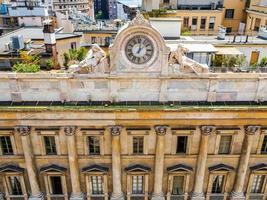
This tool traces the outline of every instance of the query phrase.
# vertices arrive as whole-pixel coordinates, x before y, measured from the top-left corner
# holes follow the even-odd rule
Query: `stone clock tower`
[[[168,57],[171,50],[166,46],[163,38],[157,30],[151,25],[149,21],[144,18],[139,12],[135,19],[123,27],[122,28],[117,35],[112,46],[110,48],[110,62],[111,74],[133,74],[154,75],[168,75]]]

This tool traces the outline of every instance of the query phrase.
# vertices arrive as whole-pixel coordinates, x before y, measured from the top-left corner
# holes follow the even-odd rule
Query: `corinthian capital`
[[[25,136],[29,135],[31,131],[31,127],[29,126],[18,126],[14,128],[16,133],[17,133],[21,136]]]
[[[163,125],[159,125],[154,127],[155,129],[156,134],[158,135],[162,135],[162,136],[166,134],[168,126]]]
[[[63,128],[64,132],[66,136],[70,136],[74,135],[76,131],[76,127],[74,126],[67,126]]]
[[[120,135],[122,130],[122,126],[113,126],[109,127],[110,132],[112,136],[119,136]]]
[[[216,127],[214,126],[204,125],[206,126],[201,126],[200,130],[201,128],[201,134],[205,135],[209,135],[214,132],[216,131]]]
[[[249,126],[245,126],[245,134],[249,135],[253,135],[262,127],[255,125],[247,125]]]

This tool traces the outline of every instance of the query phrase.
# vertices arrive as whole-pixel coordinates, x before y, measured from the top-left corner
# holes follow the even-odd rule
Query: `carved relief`
[[[194,74],[208,73],[209,71],[208,66],[201,64],[189,58],[185,55],[188,51],[188,49],[187,49],[181,45],[178,45],[177,50],[170,53],[169,60],[169,64],[171,72],[171,73],[175,74],[180,73],[196,73]]]
[[[21,136],[25,136],[29,135],[31,131],[31,127],[29,126],[19,126],[15,127],[15,132],[16,132]]]
[[[157,135],[161,135],[162,136],[166,135],[167,130],[168,126],[162,125],[158,125],[160,126],[155,126],[155,131]]]
[[[262,127],[253,125],[247,125],[249,126],[245,126],[245,133],[248,135],[253,135]]]
[[[129,21],[129,26],[150,26],[151,28],[151,25],[149,21],[150,20],[145,19],[144,16],[139,12],[141,11],[137,11],[136,17],[130,22]]]
[[[64,132],[66,136],[70,136],[74,135],[76,131],[76,127],[74,126],[67,126],[63,128]]]
[[[108,59],[106,54],[97,44],[93,44],[91,48],[88,52],[84,60],[83,60],[77,65],[73,65],[69,67],[69,71],[73,73],[87,74],[88,73],[108,73],[109,71],[109,59]]]
[[[201,134],[205,135],[209,135],[214,132],[216,131],[216,127],[214,126],[201,126],[200,130],[201,128]]]
[[[120,135],[122,130],[122,126],[111,126],[110,128],[110,132],[112,135],[113,136],[119,136]]]

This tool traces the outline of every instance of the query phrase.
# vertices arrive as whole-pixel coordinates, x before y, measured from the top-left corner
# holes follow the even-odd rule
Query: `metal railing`
[[[229,73],[227,72],[235,73],[252,73],[250,72],[259,73],[267,73],[267,67],[256,66],[256,67],[226,67],[216,67],[212,66],[211,68],[210,66],[210,72],[217,73]]]
[[[247,199],[252,200],[264,200],[264,194],[249,194],[249,198]]]

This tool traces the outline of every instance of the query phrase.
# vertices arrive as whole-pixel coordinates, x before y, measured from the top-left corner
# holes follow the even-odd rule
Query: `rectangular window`
[[[50,179],[52,194],[63,194],[62,184],[61,181],[61,177],[59,176],[51,176]]]
[[[89,150],[89,154],[92,155],[100,155],[100,138],[95,136],[89,136],[88,138]]]
[[[11,188],[9,189],[11,189],[10,193],[13,195],[22,195],[23,193],[22,194],[22,189],[19,177],[14,176],[10,176],[9,178],[8,176],[8,180]]]
[[[76,42],[71,42],[71,49],[76,49],[77,47],[76,46]]]
[[[182,195],[184,192],[184,176],[174,176],[173,179],[172,194],[173,195]]]
[[[92,194],[104,194],[103,187],[103,177],[101,176],[91,176],[92,192]]]
[[[45,148],[46,155],[56,155],[57,153],[56,147],[55,138],[54,136],[44,136],[44,140]]]
[[[0,136],[0,143],[3,156],[4,155],[13,155],[14,152],[13,151],[11,140],[10,136]]]
[[[143,154],[144,138],[142,137],[133,137],[133,153],[136,154]]]
[[[140,175],[141,176],[135,175],[137,176],[132,176],[132,193],[135,194],[142,194],[144,193],[143,188],[144,176]]]
[[[262,154],[267,154],[267,135],[265,135],[263,141],[261,151]]]
[[[201,20],[200,29],[205,30],[206,26],[206,17],[202,17]]]
[[[212,192],[213,193],[223,193],[224,176],[225,175],[217,175],[213,177]]]
[[[183,20],[183,26],[184,28],[188,28],[189,26],[189,17],[184,17]]]
[[[97,42],[97,41],[96,37],[91,37],[91,40],[92,44],[96,44]]]
[[[187,149],[187,145],[188,137],[186,136],[177,136],[177,144],[176,153],[186,153]]]
[[[252,184],[251,193],[263,193],[263,186],[265,178],[265,175],[254,175],[253,183]]]
[[[192,20],[192,25],[196,26],[197,24],[197,19],[198,21],[197,17],[193,17]]]
[[[215,17],[210,17],[209,24],[209,30],[214,30],[215,22]]]
[[[229,154],[230,152],[232,137],[233,136],[221,136],[219,148],[219,152],[217,153],[222,154]]]
[[[234,9],[226,9],[225,14],[225,18],[228,19],[233,19],[234,17]]]

